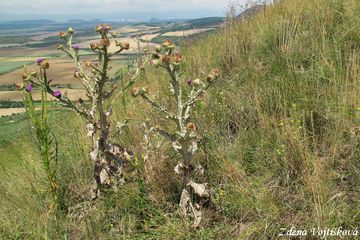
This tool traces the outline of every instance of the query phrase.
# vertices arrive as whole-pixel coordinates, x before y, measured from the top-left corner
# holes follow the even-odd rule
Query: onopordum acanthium
[[[201,203],[192,203],[191,196],[194,194],[201,198],[209,198],[210,194],[206,183],[196,183],[191,180],[191,172],[203,174],[204,170],[201,166],[193,167],[192,164],[193,155],[197,152],[199,139],[196,126],[191,120],[191,111],[195,104],[208,88],[212,86],[215,80],[219,78],[220,72],[216,69],[211,71],[207,76],[205,82],[198,79],[185,81],[182,77],[181,65],[185,58],[178,52],[175,51],[176,47],[171,41],[167,40],[160,46],[155,47],[152,56],[151,62],[155,67],[159,67],[165,70],[168,75],[170,91],[176,105],[172,108],[177,110],[172,112],[167,109],[167,107],[158,102],[150,96],[146,87],[133,87],[132,92],[134,97],[140,96],[155,109],[164,115],[168,121],[172,121],[176,127],[176,132],[174,133],[168,130],[157,127],[156,130],[171,142],[173,149],[182,156],[182,162],[177,165],[174,169],[176,173],[182,175],[183,179],[183,189],[180,201],[180,206],[185,217],[190,214],[194,217],[194,227],[198,226],[201,220]],[[191,89],[189,93],[185,94],[183,90],[184,85],[188,85]]]
[[[58,44],[57,48],[66,54],[73,62],[76,69],[74,73],[74,77],[79,80],[86,92],[87,99],[81,99],[74,101],[69,98],[66,93],[62,93],[59,89],[53,89],[52,80],[47,78],[47,72],[50,67],[50,63],[45,59],[41,58],[36,61],[39,67],[38,71],[30,71],[25,70],[23,77],[27,90],[31,91],[32,87],[39,87],[52,96],[63,106],[76,112],[86,121],[86,128],[88,135],[92,140],[92,148],[90,156],[94,164],[94,184],[91,192],[93,199],[97,197],[105,187],[110,187],[114,189],[123,181],[122,174],[122,165],[124,161],[129,155],[124,147],[111,143],[111,137],[110,132],[112,108],[111,104],[123,91],[131,86],[149,61],[145,59],[139,59],[136,70],[130,72],[126,78],[126,82],[122,81],[117,85],[111,85],[113,79],[109,75],[111,58],[116,55],[130,48],[129,43],[116,41],[116,34],[110,30],[113,28],[107,24],[102,24],[97,26],[95,30],[100,36],[100,42],[91,42],[90,47],[97,57],[97,59],[90,61],[82,61],[79,45],[73,43],[73,38],[75,33],[74,29],[70,28],[65,32],[60,32],[60,38],[64,40],[65,45]],[[116,46],[116,50],[110,53],[109,46],[113,40]]]

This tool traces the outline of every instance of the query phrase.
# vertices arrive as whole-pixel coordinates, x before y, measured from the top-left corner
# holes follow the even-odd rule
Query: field
[[[30,63],[30,61],[10,61],[6,60],[2,62],[1,61],[0,70],[0,76],[5,74],[9,72],[11,72],[26,65]],[[9,84],[6,81],[2,82],[0,78],[0,84]]]
[[[21,113],[23,113],[27,110],[24,108],[0,108],[0,117],[8,116]]]
[[[34,21],[32,26],[26,26],[26,23],[17,24],[18,30],[16,33],[5,30],[0,31],[0,101],[21,101],[22,97],[15,91],[15,84],[21,81],[24,64],[29,71],[38,69],[34,62],[38,58],[46,58],[49,62],[51,67],[48,73],[49,79],[53,79],[53,83],[59,87],[68,90],[70,99],[75,99],[83,95],[79,81],[73,77],[75,68],[72,62],[60,51],[56,49],[56,44],[61,41],[58,36],[60,30],[64,30],[67,26],[50,22],[38,22]],[[113,74],[121,69],[124,74],[132,63],[134,58],[142,51],[144,47],[153,48],[158,42],[155,43],[151,41],[163,35],[164,38],[169,37],[173,39],[180,39],[188,35],[196,34],[213,28],[208,28],[197,23],[199,29],[194,29],[183,32],[169,32],[168,29],[175,29],[172,23],[162,23],[156,24],[138,23],[131,25],[117,24],[114,24],[114,30],[119,36],[116,40],[130,43],[130,49],[123,55],[115,59],[112,63],[114,67],[110,72]],[[78,36],[75,40],[79,45],[81,49],[80,53],[83,61],[91,60],[93,56],[89,48],[90,43],[98,41],[98,38],[94,32],[94,26],[86,22],[76,26],[79,28]],[[108,51],[113,52],[118,49],[113,41]],[[2,111],[7,113],[18,112],[18,109]],[[58,31],[49,30],[58,27]],[[205,24],[208,24],[208,19],[206,19]],[[34,97],[38,97],[37,91]],[[188,23],[185,25],[189,26],[192,24]]]
[[[215,30],[215,28],[204,28],[202,29],[196,29],[180,31],[168,32],[167,32],[161,35],[163,36],[189,36],[205,32],[213,30]]]

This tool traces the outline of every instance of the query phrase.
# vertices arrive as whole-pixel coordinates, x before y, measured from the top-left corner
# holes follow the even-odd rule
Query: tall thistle
[[[81,99],[77,102],[71,100],[59,90],[55,90],[51,84],[52,80],[47,79],[47,72],[50,66],[49,62],[44,59],[38,59],[37,63],[39,67],[39,71],[30,73],[25,71],[23,78],[26,83],[32,86],[38,86],[58,100],[61,105],[78,113],[86,122],[86,128],[88,135],[92,140],[92,148],[90,156],[94,164],[94,183],[91,192],[91,197],[96,199],[101,193],[101,189],[112,187],[110,188],[116,189],[119,184],[123,182],[122,167],[125,158],[130,157],[125,148],[110,142],[110,117],[112,113],[111,102],[123,91],[132,85],[143,68],[148,61],[144,61],[139,60],[137,69],[129,73],[127,82],[121,81],[120,83],[121,87],[109,84],[113,79],[109,77],[110,63],[112,57],[130,48],[129,43],[114,41],[118,49],[111,53],[109,50],[110,42],[116,38],[116,33],[111,32],[111,26],[107,24],[103,24],[96,27],[96,32],[98,32],[101,38],[99,42],[94,42],[90,44],[90,48],[97,56],[97,60],[83,62],[80,57],[80,49],[79,45],[73,43],[74,30],[70,28],[65,32],[60,32],[60,36],[65,42],[65,46],[58,44],[57,48],[65,53],[73,61],[76,68],[74,75],[81,83],[86,91],[88,101]]]
[[[37,140],[37,147],[41,157],[42,162],[42,166],[47,174],[47,178],[52,199],[52,203],[50,207],[50,211],[55,209],[60,210],[62,206],[62,202],[59,193],[59,182],[57,176],[57,166],[58,146],[55,138],[51,130],[48,113],[48,106],[46,93],[43,88],[41,91],[41,108],[39,114],[36,113],[35,107],[31,92],[32,90],[32,85],[25,86],[25,97],[24,101],[27,113],[31,122],[34,126]],[[23,83],[17,87],[23,89]]]
[[[170,91],[175,100],[176,106],[171,109],[176,109],[175,113],[169,111],[166,107],[162,105],[150,97],[146,88],[135,87],[132,90],[133,97],[140,96],[155,109],[164,115],[168,120],[173,122],[176,127],[176,132],[174,133],[166,129],[156,128],[156,130],[171,142],[174,150],[181,155],[183,161],[174,168],[176,173],[183,175],[183,188],[180,203],[181,210],[185,216],[192,215],[195,221],[193,226],[197,227],[201,220],[201,202],[195,203],[191,200],[195,193],[199,199],[206,199],[210,197],[206,182],[202,185],[191,180],[191,172],[203,173],[203,169],[201,166],[195,167],[191,164],[194,155],[198,149],[199,138],[197,133],[195,124],[191,122],[191,111],[197,101],[219,76],[219,70],[213,70],[207,77],[205,83],[199,79],[185,81],[182,79],[181,64],[183,61],[183,56],[179,53],[175,51],[175,46],[171,41],[167,40],[162,45],[155,48],[155,52],[152,55],[152,64],[156,67],[160,67],[164,69],[169,76],[169,81]],[[190,86],[191,90],[188,95],[183,93],[184,84]]]

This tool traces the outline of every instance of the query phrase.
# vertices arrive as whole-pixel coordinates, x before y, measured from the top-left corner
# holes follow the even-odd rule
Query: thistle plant
[[[29,72],[25,70],[23,78],[27,85],[33,87],[39,87],[52,96],[63,106],[74,111],[86,121],[86,126],[87,134],[92,140],[92,148],[90,156],[94,164],[94,170],[93,174],[94,182],[91,192],[92,198],[96,198],[101,194],[101,190],[109,187],[116,189],[123,180],[122,166],[125,158],[130,157],[125,148],[119,145],[110,142],[110,128],[111,124],[110,117],[112,113],[111,104],[119,94],[132,85],[148,61],[138,61],[138,65],[135,71],[130,71],[126,82],[120,81],[120,86],[110,85],[113,80],[109,75],[110,65],[112,57],[130,48],[129,43],[116,41],[116,33],[111,32],[112,27],[107,24],[103,24],[96,27],[96,31],[100,36],[100,41],[91,43],[89,48],[97,55],[97,59],[85,62],[81,60],[79,45],[73,43],[74,30],[70,28],[65,32],[60,32],[60,38],[64,40],[64,45],[58,44],[57,49],[63,52],[73,61],[76,68],[74,77],[80,81],[86,92],[87,99],[80,99],[76,102],[69,99],[66,93],[62,93],[59,89],[54,89],[52,85],[52,79],[47,79],[47,72],[50,66],[49,62],[41,58],[36,61],[39,67],[38,71]],[[114,52],[110,52],[109,48],[111,41],[115,41],[117,48]]]
[[[176,47],[171,41],[167,40],[160,46],[155,47],[151,62],[154,66],[164,69],[169,76],[169,83],[170,91],[176,105],[170,109],[176,109],[173,113],[165,106],[158,102],[149,95],[147,88],[143,87],[134,87],[132,91],[133,97],[140,96],[156,110],[162,114],[175,125],[176,131],[173,132],[168,129],[163,129],[159,127],[154,127],[158,132],[171,142],[173,149],[182,157],[182,161],[174,169],[176,173],[182,175],[182,180],[183,188],[180,201],[180,207],[185,216],[193,215],[194,221],[193,227],[197,227],[201,220],[201,203],[204,201],[193,202],[192,199],[208,199],[210,196],[207,183],[197,183],[193,181],[191,177],[193,173],[203,174],[204,170],[200,165],[196,167],[192,164],[193,157],[198,149],[198,143],[200,139],[197,132],[196,125],[191,120],[191,113],[195,104],[208,88],[212,86],[214,82],[219,76],[219,70],[214,70],[207,76],[205,82],[199,79],[191,80],[184,80],[181,68],[182,63],[184,59],[180,53],[176,51]],[[187,94],[183,91],[185,87],[190,88]]]
[[[49,119],[49,112],[46,93],[43,88],[41,91],[41,108],[39,114],[37,114],[32,96],[32,85],[30,84],[24,88],[24,84],[18,84],[16,88],[24,90],[25,95],[24,104],[25,102],[26,111],[34,127],[37,141],[37,148],[40,154],[42,162],[42,166],[46,173],[48,185],[48,189],[50,193],[52,200],[50,210],[61,210],[62,206],[61,198],[59,192],[59,182],[57,176],[57,168],[58,146],[56,139],[51,130]]]

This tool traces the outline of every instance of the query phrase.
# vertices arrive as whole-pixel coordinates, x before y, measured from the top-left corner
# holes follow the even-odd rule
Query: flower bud
[[[169,65],[171,61],[171,59],[169,55],[164,55],[162,58],[162,63],[166,65]]]
[[[97,25],[96,27],[96,31],[98,31],[98,32],[102,30],[102,25]]]
[[[81,78],[80,72],[77,70],[74,72],[74,77],[79,79],[80,78]]]
[[[131,93],[132,91],[132,96],[135,97],[137,97],[139,95],[139,91],[140,92],[138,87],[134,87],[133,89],[132,87]]]
[[[45,61],[47,62],[43,62],[39,65],[44,69],[48,69],[50,66],[49,62]]]
[[[62,94],[61,95],[61,91],[57,90],[53,92],[53,96],[57,98],[60,98]]]
[[[123,42],[125,43],[121,43],[121,48],[123,48],[125,50],[129,50],[130,46],[131,45],[127,42]]]
[[[31,92],[33,88],[32,85],[33,84],[30,84],[26,86],[25,89],[27,92]]]
[[[220,75],[220,70],[218,69],[214,69],[213,71],[212,69],[212,73],[217,79]]]
[[[161,58],[160,54],[156,53],[153,53],[152,55],[152,59],[160,59]]]
[[[22,90],[24,87],[24,83],[18,83],[15,85],[17,90]]]
[[[187,124],[187,129],[191,131],[196,131],[196,125],[195,124],[190,122],[190,123]]]
[[[183,59],[182,55],[178,53],[175,53],[173,57],[174,63],[179,64]]]
[[[22,77],[24,81],[26,81],[30,80],[31,76],[31,75],[26,72],[24,72]]]
[[[212,82],[215,78],[214,74],[210,73],[212,74],[210,74],[207,76],[207,80],[208,82]]]
[[[67,33],[71,34],[70,35],[74,33],[74,31],[72,27],[70,27],[67,31]]]
[[[92,50],[96,50],[98,48],[98,44],[93,42],[94,43],[90,43],[90,47]]]
[[[34,62],[36,62],[39,67],[41,64],[45,59],[43,58],[39,58]]]
[[[102,30],[107,31],[111,30],[112,29],[111,25],[107,24],[105,24],[102,26]]]
[[[67,33],[63,31],[61,32],[60,33],[60,38],[65,38],[67,35]]]
[[[160,61],[157,59],[152,59],[151,61],[152,62],[150,63],[156,67],[160,66]]]
[[[166,40],[162,43],[162,47],[164,47],[166,49],[174,49],[175,47],[175,46],[171,40]]]
[[[108,24],[101,24],[96,26],[96,31],[99,32],[104,31],[108,31],[112,29],[112,27]]]
[[[154,50],[156,53],[160,53],[161,51],[161,46],[156,46],[155,45]]]
[[[142,94],[144,93],[148,93],[148,88],[146,87],[142,87],[139,92]]]
[[[102,46],[106,48],[110,46],[110,42],[108,38],[103,38],[105,39],[101,39],[100,44]]]
[[[80,46],[78,44],[74,44],[76,45],[73,45],[73,48],[76,52],[80,50]]]

